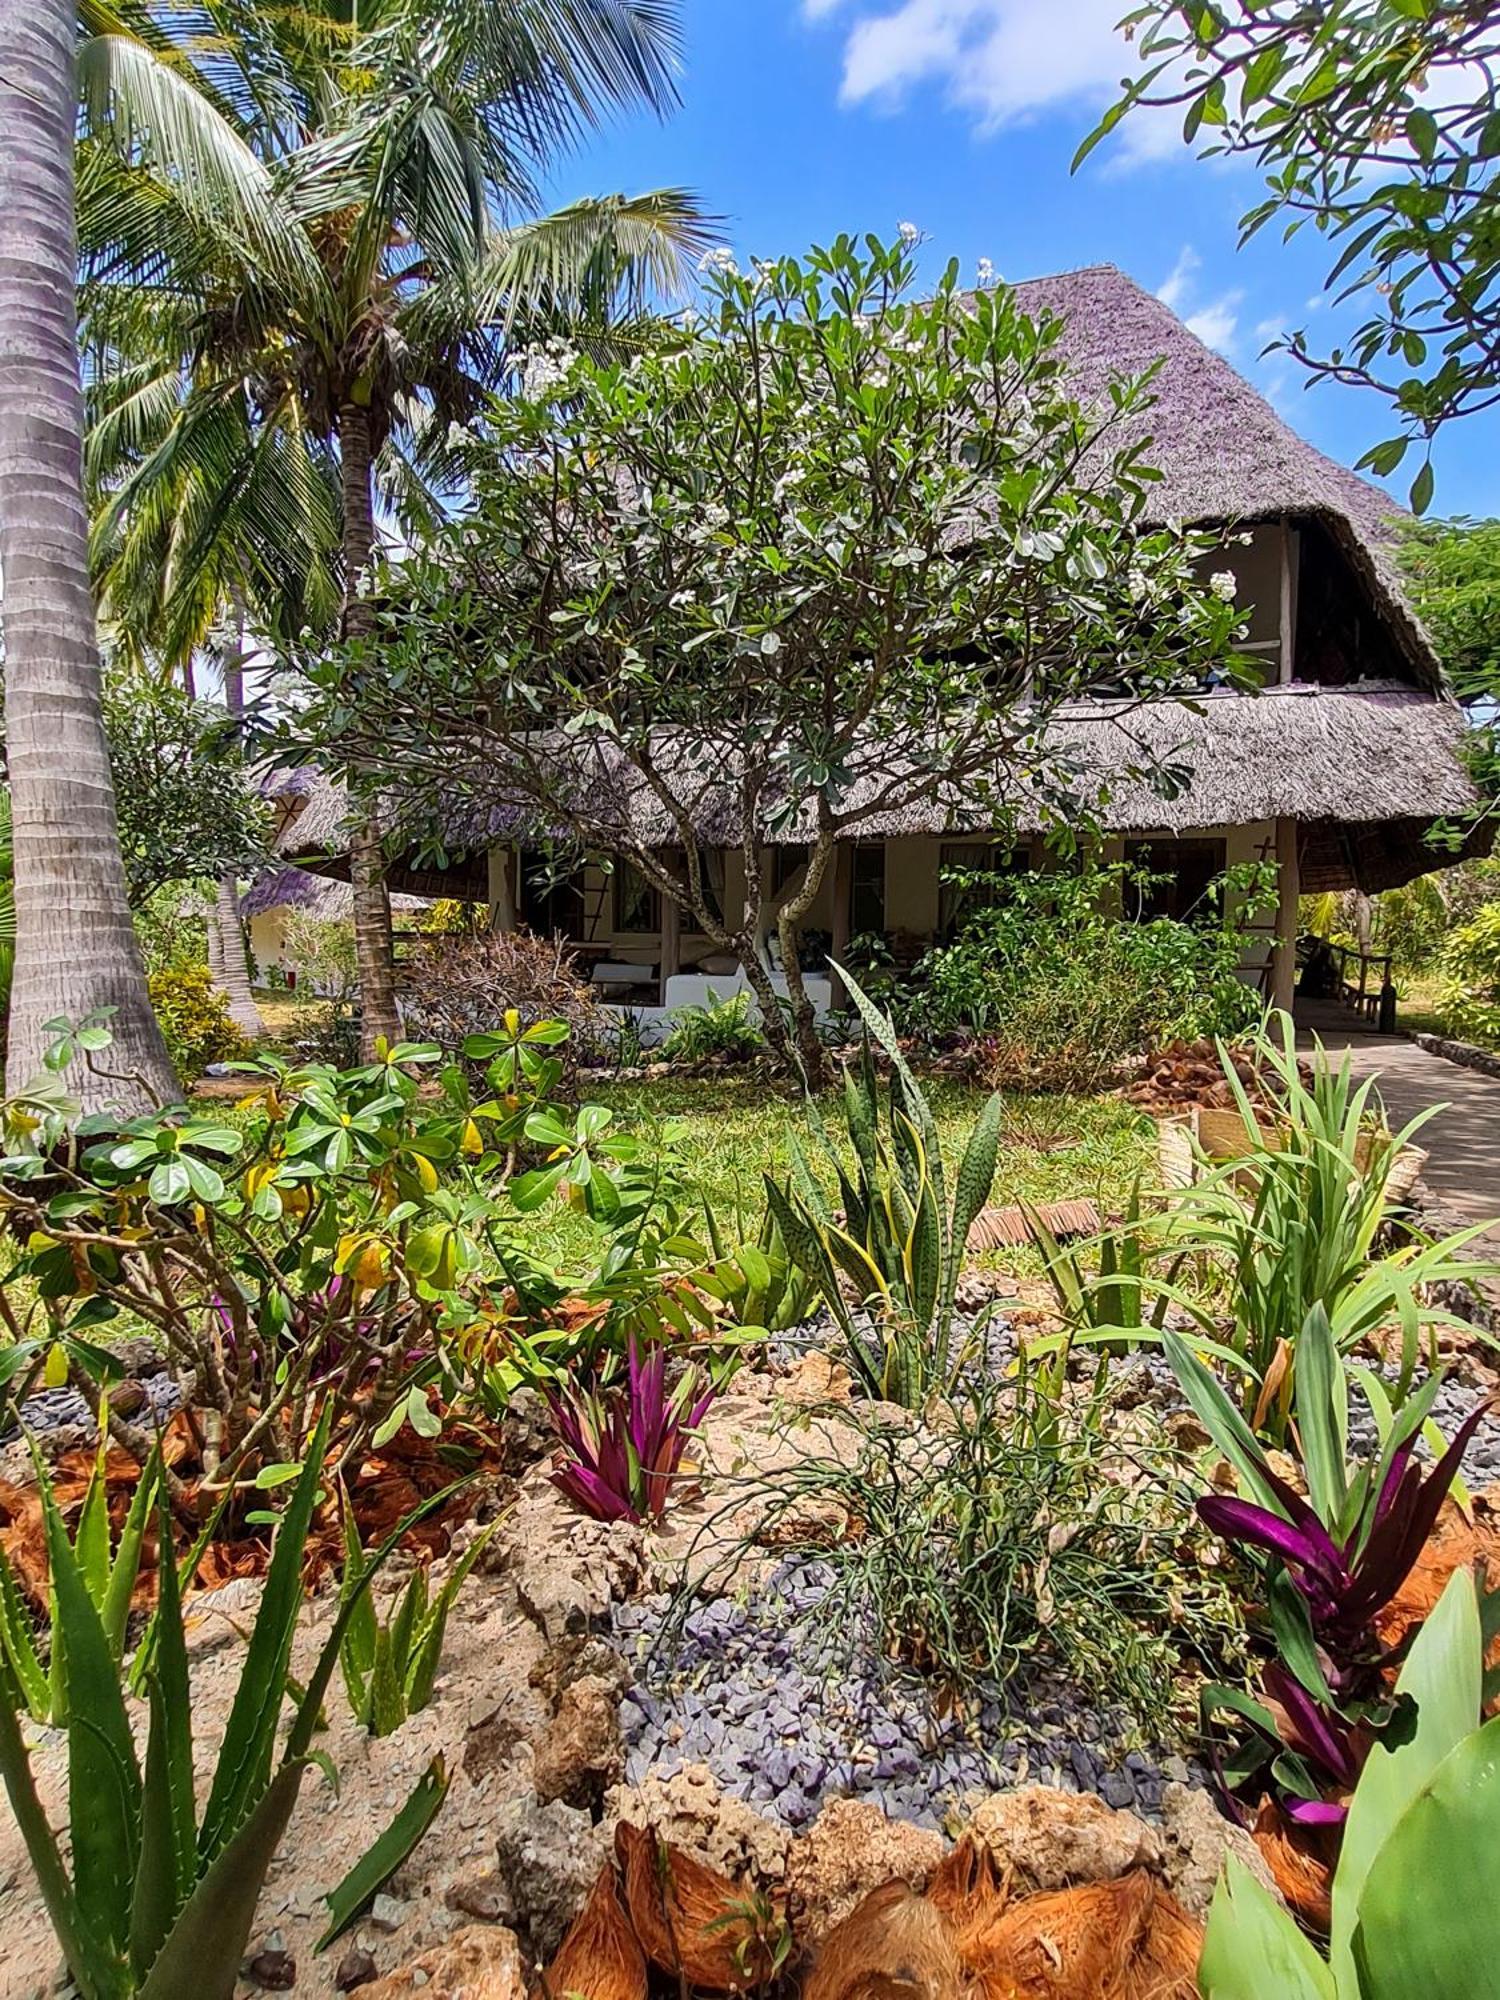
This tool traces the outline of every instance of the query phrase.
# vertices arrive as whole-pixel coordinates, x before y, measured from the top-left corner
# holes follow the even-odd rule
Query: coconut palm
[[[247,583],[259,598],[302,576],[297,541],[320,475],[338,467],[343,633],[358,641],[371,627],[364,593],[383,505],[418,529],[454,498],[457,460],[450,436],[500,383],[516,345],[559,318],[595,317],[621,295],[631,307],[680,278],[680,259],[707,239],[691,199],[679,190],[589,200],[529,221],[544,167],[610,106],[672,102],[676,7],[667,0],[311,0],[293,10],[86,0],[80,75],[85,123],[78,209],[90,337],[142,369],[110,403],[111,494],[96,523],[97,549],[128,548],[132,514],[190,472],[207,505],[176,548],[172,590],[201,599],[217,540],[232,521]],[[397,1033],[384,858],[377,826],[367,819],[350,832],[365,1041]],[[284,477],[256,478],[256,455],[281,466]]]
[[[114,1044],[106,1076],[93,1069],[72,1079],[88,1109],[142,1110],[176,1092],[171,1066],[147,997],[144,970],[128,907],[101,710],[100,665],[89,573],[82,467],[83,406],[76,334],[73,158],[75,14],[65,0],[13,0],[0,11],[0,567],[4,580],[6,752],[11,796],[17,933],[7,1055],[7,1082],[17,1089],[39,1072],[57,1020],[112,1008]]]

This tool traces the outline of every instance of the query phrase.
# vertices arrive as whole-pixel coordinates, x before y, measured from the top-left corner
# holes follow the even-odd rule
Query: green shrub
[[[1396,1686],[1415,1720],[1373,1748],[1353,1795],[1332,1886],[1329,1954],[1326,1960],[1285,1908],[1231,1855],[1210,1913],[1197,1982],[1205,2000],[1338,2000],[1475,2000],[1496,1990],[1488,1966],[1494,1955],[1494,1857],[1500,1834],[1500,1720],[1481,1721],[1487,1692],[1483,1662],[1495,1601],[1480,1605],[1471,1573],[1459,1570],[1413,1644]]]
[[[659,1051],[663,1060],[693,1064],[717,1058],[745,1061],[763,1052],[766,1046],[763,1034],[749,1016],[750,994],[744,990],[722,1001],[710,992],[703,1005],[688,1004],[675,1009],[670,1017],[673,1024]]]
[[[1437,1008],[1445,1027],[1455,1034],[1489,1045],[1500,1045],[1500,902],[1485,905],[1450,935],[1437,960],[1442,981]]]
[[[1155,1738],[1174,1710],[1185,1657],[1230,1675],[1243,1654],[1243,1627],[1228,1580],[1191,1552],[1209,1545],[1195,1527],[1184,1533],[1174,1460],[1112,1445],[1103,1389],[1061,1398],[1055,1372],[1023,1363],[1004,1380],[979,1369],[960,1393],[935,1403],[924,1426],[862,1401],[829,1404],[816,1412],[826,1447],[735,1489],[736,1511],[750,1498],[762,1546],[795,1544],[799,1558],[828,1572],[828,1592],[817,1614],[832,1671],[867,1652],[901,1670],[929,1676],[949,1697],[998,1686],[1034,1670],[1061,1669],[1088,1700],[1124,1703]],[[702,1587],[716,1590],[745,1554],[737,1543],[712,1565]]]
[[[917,968],[920,993],[912,1017],[931,1034],[971,1034],[988,1038],[990,1079],[996,1085],[1088,1092],[1126,1060],[1180,1039],[1237,1034],[1255,1023],[1262,1009],[1257,994],[1236,975],[1245,940],[1245,917],[1258,906],[1263,886],[1258,868],[1230,870],[1216,887],[1201,921],[1124,919],[1116,913],[1123,892],[1141,880],[1140,871],[1113,865],[1045,875],[965,876],[963,885],[981,896],[954,942],[932,949]],[[1242,899],[1234,916],[1222,913],[1232,890]]]
[[[149,994],[177,1074],[187,1084],[199,1077],[209,1064],[244,1059],[250,1052],[250,1043],[231,1018],[227,997],[214,988],[206,965],[158,971],[149,980]]]

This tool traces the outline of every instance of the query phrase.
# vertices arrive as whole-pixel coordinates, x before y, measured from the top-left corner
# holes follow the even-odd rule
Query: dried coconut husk
[[[1277,1889],[1289,1908],[1311,1930],[1326,1935],[1331,1923],[1331,1887],[1333,1867],[1327,1835],[1295,1826],[1269,1798],[1262,1802],[1251,1833],[1270,1870]]]
[[[566,2000],[566,1996],[579,1995],[584,2000],[646,2000],[648,1988],[646,1960],[618,1898],[614,1866],[606,1862],[585,1905],[568,1932],[552,1961],[539,1975],[539,1992],[549,2000]]]
[[[802,2000],[964,2000],[968,1984],[953,1932],[939,1909],[928,1898],[917,1896],[905,1882],[893,1881],[874,1891],[829,1933],[802,1985]]]
[[[717,1873],[651,1831],[622,1821],[616,1828],[615,1853],[624,1877],[625,1904],[629,1919],[651,1966],[690,1988],[715,1993],[735,1993],[763,1983],[771,1974],[773,1945],[756,1921],[753,1891]]]
[[[1491,1487],[1475,1497],[1471,1517],[1452,1500],[1445,1502],[1437,1524],[1411,1571],[1389,1604],[1376,1616],[1376,1632],[1383,1646],[1394,1651],[1410,1640],[1433,1610],[1454,1573],[1461,1568],[1481,1567],[1491,1588],[1500,1580],[1500,1488]],[[1500,1665],[1500,1642],[1496,1640],[1487,1657],[1488,1666]]]
[[[1024,1898],[979,1931],[971,1929],[961,1941],[963,1962],[983,2000],[1195,2000],[1202,1933],[1153,1874],[1139,1868],[1117,1879]]]
[[[1008,1871],[1003,1875],[988,1844],[965,1835],[944,1859],[927,1884],[926,1897],[948,1922],[963,1949],[970,1936],[978,1937],[1003,1915],[1010,1902]]]

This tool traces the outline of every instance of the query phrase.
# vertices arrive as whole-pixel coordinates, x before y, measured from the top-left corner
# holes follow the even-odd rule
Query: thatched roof
[[[1111,378],[1141,373],[1159,360],[1163,364],[1152,386],[1154,405],[1120,434],[1151,438],[1148,461],[1164,475],[1150,502],[1153,517],[1194,523],[1253,522],[1282,516],[1318,519],[1331,532],[1381,605],[1419,682],[1436,689],[1442,676],[1429,640],[1406,599],[1395,554],[1401,509],[1384,491],[1316,450],[1292,429],[1230,363],[1200,340],[1169,308],[1112,265],[1102,265],[1023,282],[1014,289],[1030,313],[1050,311],[1065,321],[1060,343],[1073,393],[1085,400],[1104,396]]]
[[[353,918],[353,892],[348,882],[290,866],[263,873],[240,899],[240,915],[245,921],[279,908],[300,908],[321,919],[343,921]],[[415,913],[428,907],[428,899],[396,892],[390,899],[393,910]],[[335,789],[322,781],[331,797]]]
[[[1318,829],[1323,847],[1336,836],[1337,855],[1352,855],[1363,840],[1368,866],[1348,865],[1349,879],[1373,890],[1427,871],[1445,858],[1423,845],[1426,830],[1438,815],[1464,813],[1477,799],[1461,755],[1465,720],[1455,705],[1395,682],[1339,688],[1294,684],[1251,695],[1221,690],[1183,701],[1097,703],[1061,711],[1044,731],[1041,762],[1068,771],[1068,791],[1111,833],[1174,835],[1289,816]],[[1034,782],[1020,765],[993,773],[996,805],[977,811],[969,784],[860,819],[847,830],[850,838],[1046,831],[1052,818]],[[609,744],[570,739],[595,839],[604,847],[624,834],[646,846],[675,845],[674,819]],[[664,736],[654,746],[705,845],[735,845],[740,835],[729,771],[705,775],[696,746]],[[280,852],[302,858],[339,857],[345,848],[343,788],[319,777],[279,836]],[[475,850],[528,835],[527,823],[497,774],[493,808],[476,807],[470,795],[445,809],[443,823],[425,829],[455,850]],[[797,844],[809,838],[810,821],[795,817],[764,836],[770,844]],[[414,888],[417,879],[398,869],[392,879]],[[1176,773],[1177,788],[1163,788],[1161,777]],[[546,837],[533,818],[529,837]],[[1370,829],[1391,829],[1372,843]]]

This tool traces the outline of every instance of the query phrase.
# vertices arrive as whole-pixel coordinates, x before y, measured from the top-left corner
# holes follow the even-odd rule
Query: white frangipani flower
[[[994,265],[989,257],[983,256],[978,259],[976,269],[976,276],[978,285],[985,288],[993,286],[996,281],[996,274]]]
[[[738,269],[732,249],[726,245],[717,245],[708,249],[700,259],[698,269],[704,275],[718,274],[738,276]]]
[[[1238,590],[1238,581],[1233,571],[1221,570],[1213,573],[1210,579],[1210,585],[1215,594],[1224,602],[1231,603],[1235,600]]]
[[[908,220],[903,220],[898,225],[898,234],[903,244],[909,248],[913,246],[920,240],[921,232],[917,225]]]

